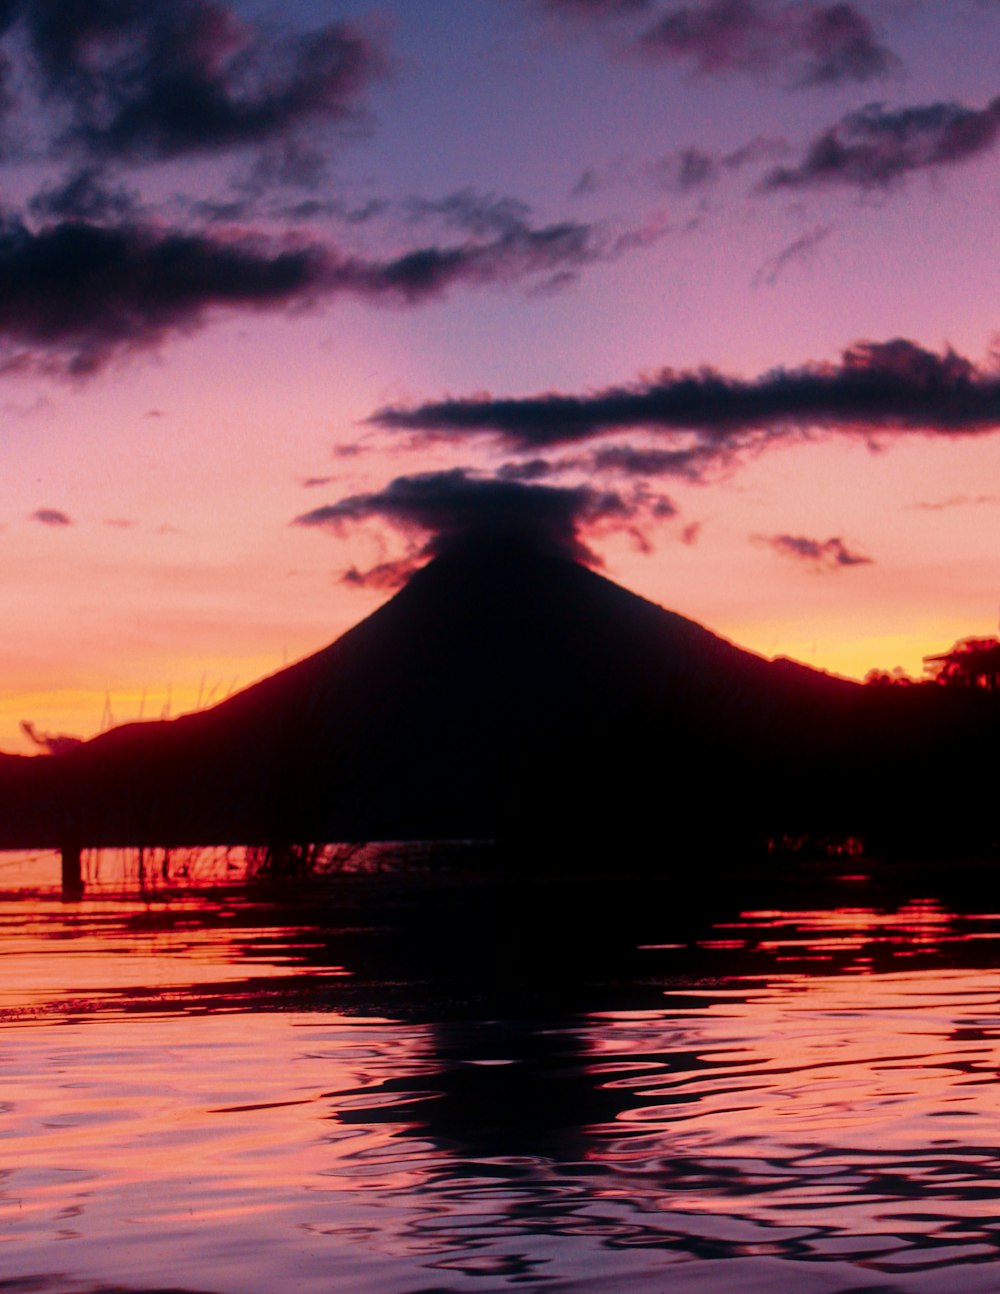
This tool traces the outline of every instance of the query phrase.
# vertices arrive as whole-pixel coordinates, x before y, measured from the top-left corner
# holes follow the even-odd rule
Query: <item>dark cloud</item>
[[[799,440],[822,431],[870,436],[886,432],[957,436],[990,433],[1000,429],[1000,375],[980,369],[950,349],[939,355],[903,338],[882,343],[862,341],[846,350],[838,364],[816,363],[793,369],[778,368],[752,380],[730,377],[709,368],[691,371],[666,370],[652,380],[575,395],[552,393],[520,399],[483,396],[449,399],[408,408],[388,407],[377,411],[370,421],[385,428],[467,437],[489,435],[520,451],[536,453],[550,446],[577,444],[618,433],[643,430],[667,441],[666,451],[679,457],[659,460],[661,471],[694,476],[739,454],[789,440]],[[615,446],[616,453],[603,459],[606,467],[628,470],[632,450]],[[633,458],[635,467],[655,467],[656,460]]]
[[[459,283],[486,284],[515,282],[527,278],[558,279],[559,285],[572,278],[581,267],[610,258],[631,249],[619,241],[606,245],[590,223],[567,222],[535,227],[519,221],[513,228],[490,239],[450,245],[428,245],[385,260],[345,257],[330,267],[329,284],[331,290],[348,291],[372,298],[385,298],[413,302],[436,295]]]
[[[201,224],[229,224],[252,219],[257,211],[256,199],[249,196],[231,199],[190,199],[179,195],[174,200],[174,205],[184,216]]]
[[[685,194],[701,192],[714,184],[727,173],[734,173],[746,167],[775,162],[791,153],[790,146],[782,139],[758,136],[739,148],[728,152],[710,152],[701,147],[687,146],[637,165],[626,165],[619,161],[604,169],[591,167],[583,172],[570,192],[572,196],[581,197],[609,188],[623,185],[634,188]]]
[[[97,369],[114,354],[158,344],[169,332],[192,329],[212,307],[272,308],[307,300],[322,287],[328,263],[317,249],[276,250],[251,242],[224,242],[203,235],[154,230],[128,225],[112,228],[76,221],[60,222],[34,232],[18,221],[9,221],[0,228],[0,339],[16,352],[11,363],[30,362],[82,376]]]
[[[992,150],[1000,137],[1000,95],[981,109],[970,108],[951,100],[893,110],[876,103],[847,115],[812,141],[798,165],[774,168],[763,181],[765,191],[843,185],[864,189],[883,188],[898,182],[912,172],[956,164]]]
[[[598,19],[617,18],[649,10],[652,6],[653,0],[537,0],[540,8],[552,14],[577,18]]]
[[[664,234],[659,224],[625,230],[616,236],[594,224],[576,221],[536,224],[528,205],[514,198],[464,188],[438,199],[408,198],[397,206],[407,226],[433,220],[469,236],[463,241],[448,245],[434,244],[405,253],[394,260],[377,263],[371,273],[365,262],[346,262],[342,270],[348,279],[357,266],[356,279],[362,290],[395,292],[409,298],[432,293],[456,280],[491,282],[507,281],[541,274],[560,284],[572,278],[578,269],[590,263],[611,260],[649,245]]]
[[[682,150],[678,156],[677,176],[676,183],[683,192],[700,187],[715,177],[716,166],[712,157],[699,149],[689,147]]]
[[[33,197],[29,204],[29,211],[36,217],[100,222],[119,221],[130,215],[138,206],[136,194],[107,183],[99,167],[87,166],[70,175],[58,185],[45,188]]]
[[[840,537],[834,537],[822,542],[812,538],[785,534],[762,537],[763,541],[783,555],[803,561],[820,570],[834,570],[862,565],[872,564],[873,559],[849,549]]]
[[[440,294],[459,284],[511,284],[527,280],[533,294],[555,290],[573,282],[584,267],[614,261],[654,245],[670,231],[665,219],[656,214],[643,224],[617,229],[606,224],[573,220],[539,223],[525,201],[467,187],[436,198],[413,196],[397,200],[374,197],[360,207],[320,198],[292,206],[272,202],[258,208],[253,200],[238,208],[239,220],[259,215],[268,220],[328,218],[347,225],[378,220],[384,224],[383,240],[411,245],[397,254],[375,257],[330,250],[328,290],[354,293],[374,299],[411,303]],[[226,204],[179,204],[187,215],[213,223],[230,219]],[[438,226],[433,235],[416,235],[415,229],[429,224]]]
[[[549,478],[562,472],[575,465],[575,461],[557,460],[550,460],[543,458],[533,458],[525,461],[505,463],[497,471],[498,478],[505,481],[531,482]]]
[[[517,199],[468,187],[434,198],[412,196],[396,200],[375,197],[357,205],[330,198],[312,198],[299,203],[266,206],[261,213],[270,218],[299,221],[325,219],[352,227],[376,221],[395,230],[396,237],[415,242],[414,228],[435,224],[442,233],[414,251],[377,263],[373,278],[380,285],[397,275],[407,283],[403,290],[408,293],[412,284],[419,294],[425,273],[434,284],[439,277],[505,278],[504,265],[518,275],[522,267],[531,273],[536,266],[557,271],[615,257],[650,243],[662,232],[658,228],[628,228],[616,236],[604,227],[573,221],[540,224],[534,219],[530,205]],[[226,219],[225,204],[188,208],[197,218]],[[253,203],[240,209],[239,218],[253,214]],[[464,236],[461,240],[442,241],[452,231]],[[360,259],[351,264],[366,265]]]
[[[310,32],[278,37],[237,17],[232,9],[214,0],[22,0],[7,5],[7,25],[20,18],[48,100],[63,107],[69,120],[65,138],[97,156],[148,160],[300,140],[303,130],[355,117],[367,86],[384,70],[384,56],[370,39],[349,23],[333,22]]]
[[[298,222],[318,220],[334,220],[349,226],[361,226],[390,212],[393,205],[388,199],[374,198],[358,203],[350,203],[334,198],[311,197],[283,206],[275,214],[283,218]],[[219,204],[221,210],[227,204]]]
[[[739,72],[763,76],[779,73],[790,77],[793,85],[802,86],[846,82],[863,82],[887,74],[897,64],[893,55],[880,43],[870,22],[852,4],[774,3],[769,0],[706,0],[702,3],[676,6],[662,14],[639,39],[639,46],[648,56],[690,60],[702,75]]]
[[[48,527],[54,528],[67,527],[73,524],[72,520],[64,511],[50,508],[41,508],[30,514],[30,519]]]
[[[11,125],[14,111],[17,105],[17,95],[14,89],[14,69],[12,60],[0,50],[0,156],[6,156],[16,153],[17,149]],[[0,26],[0,36],[3,30]]]
[[[516,481],[537,481],[571,473],[642,479],[668,477],[692,481],[698,481],[714,452],[698,448],[682,449],[664,449],[654,446],[638,446],[625,443],[605,445],[591,454],[551,458],[537,457],[504,463],[497,471],[498,479]]]
[[[850,4],[837,3],[806,8],[801,31],[801,44],[807,60],[804,82],[808,84],[836,83],[849,81],[862,82],[884,76],[896,66],[897,61],[887,48],[879,43],[871,23]]]
[[[665,449],[654,446],[638,446],[626,443],[613,443],[600,447],[591,454],[552,458],[536,457],[524,460],[506,462],[496,472],[501,480],[524,481],[538,481],[572,473],[602,476],[615,476],[640,480],[668,477],[684,481],[700,482],[707,470],[718,460],[718,449],[709,445],[677,449]]]
[[[17,18],[18,14],[23,6],[22,0],[0,0],[0,36],[8,31]]]
[[[597,450],[592,457],[592,470],[602,473],[615,473],[628,476],[645,477],[670,476],[695,480],[699,478],[710,454],[698,447],[683,449],[663,449],[655,447],[638,447],[626,444],[617,444],[603,447]]]
[[[547,550],[585,560],[594,560],[580,540],[577,531],[581,521],[611,514],[624,515],[627,507],[616,493],[598,493],[586,487],[567,489],[475,477],[463,468],[398,477],[378,492],[353,495],[295,518],[295,524],[339,529],[376,518],[404,531],[418,531],[430,535],[428,543],[413,554],[439,553],[477,539],[508,537],[527,540]]]
[[[467,231],[479,237],[515,233],[528,225],[531,213],[530,206],[516,199],[491,193],[483,194],[472,188],[466,188],[437,199],[410,198],[403,205],[406,216],[414,222],[437,217],[447,225]]]
[[[129,222],[111,226],[79,220],[63,220],[34,229],[14,218],[0,225],[0,343],[6,343],[6,369],[34,366],[81,376],[97,370],[115,355],[158,345],[168,334],[196,329],[215,308],[279,309],[345,293],[390,303],[411,304],[442,293],[454,285],[505,283],[572,275],[582,266],[616,255],[622,248],[600,243],[592,225],[573,223],[536,227],[521,225],[511,232],[486,241],[469,240],[452,246],[430,245],[382,260],[353,257],[319,244],[288,246],[246,236],[235,238],[165,229]]]
[[[736,71],[759,71],[770,69],[780,54],[775,45],[786,43],[780,28],[756,0],[708,0],[700,5],[686,5],[667,10],[642,36],[641,45],[649,53],[659,56],[691,59],[702,74]]]
[[[372,520],[386,522],[409,538],[408,556],[400,562],[378,564],[372,577],[375,583],[405,577],[424,557],[480,543],[511,539],[551,553],[598,565],[598,560],[582,538],[586,532],[604,526],[627,530],[640,540],[642,525],[675,514],[672,502],[666,498],[640,489],[629,495],[585,486],[557,487],[475,476],[463,468],[398,477],[380,491],[353,495],[298,516],[293,524],[339,531]],[[346,576],[351,583],[369,582],[369,573],[354,570]]]
[[[718,179],[722,160],[698,147],[686,147],[656,160],[645,169],[645,176],[657,187],[682,193],[687,193],[707,187]]]

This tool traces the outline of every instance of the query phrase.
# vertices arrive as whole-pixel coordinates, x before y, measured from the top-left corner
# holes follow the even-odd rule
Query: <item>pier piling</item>
[[[81,848],[74,842],[64,842],[61,849],[62,899],[69,901],[76,901],[83,897],[84,890],[81,863]]]

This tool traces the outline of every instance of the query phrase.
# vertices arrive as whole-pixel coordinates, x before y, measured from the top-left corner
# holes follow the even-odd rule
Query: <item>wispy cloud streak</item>
[[[777,534],[770,536],[761,536],[761,541],[767,543],[780,554],[808,564],[815,570],[832,571],[873,564],[873,559],[849,548],[841,537],[835,537],[822,541],[810,537],[787,534]]]
[[[73,522],[69,515],[62,510],[51,508],[40,508],[31,514],[30,519],[49,528],[57,529],[72,526]]]
[[[1000,95],[981,108],[971,108],[954,101],[941,102],[890,109],[878,102],[848,114],[813,140],[797,164],[772,168],[761,186],[766,191],[812,188],[841,185],[862,189],[885,188],[901,181],[910,173],[937,169],[969,160],[992,150],[1000,139]]]

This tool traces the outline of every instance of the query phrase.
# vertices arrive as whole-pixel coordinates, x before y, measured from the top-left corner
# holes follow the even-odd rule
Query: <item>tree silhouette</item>
[[[1000,641],[995,637],[980,638],[970,637],[958,641],[948,652],[938,655],[925,657],[925,667],[932,681],[945,686],[973,688],[1000,693]]]

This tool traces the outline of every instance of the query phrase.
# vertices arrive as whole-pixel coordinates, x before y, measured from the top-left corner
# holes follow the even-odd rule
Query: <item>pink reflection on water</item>
[[[275,1290],[510,1289],[544,1280],[557,1290],[682,1289],[708,1294],[731,1288],[944,1290],[914,1281],[960,1270],[960,1289],[996,1288],[1000,1194],[1000,970],[943,963],[878,972],[864,950],[986,949],[997,919],[957,917],[933,900],[910,901],[894,913],[859,904],[834,910],[744,911],[737,920],[642,947],[661,975],[642,979],[643,1008],[615,977],[599,986],[608,1009],[543,1013],[545,985],[534,985],[524,1016],[504,1023],[465,1004],[448,1017],[432,1016],[431,960],[399,964],[424,991],[425,1015],[414,1020],[345,1009],[341,994],[361,973],[348,955],[338,962],[337,928],[280,923],[237,896],[187,894],[172,898],[137,894],[64,905],[51,896],[0,900],[0,1095],[5,1172],[0,1180],[0,1271],[60,1292],[50,1273],[72,1272],[73,1288],[187,1288],[246,1294]],[[850,973],[788,972],[780,958],[835,955]],[[294,994],[317,981],[322,989],[308,1010]]]
[[[996,1082],[1000,1063],[1000,972],[940,971],[877,975],[786,975],[730,988],[672,990],[660,1019],[628,1013],[595,1016],[588,1031],[595,1077],[632,1097],[614,1125],[604,1127],[590,1157],[624,1183],[642,1210],[673,1220],[669,1224],[709,1245],[724,1217],[726,1234],[775,1243],[785,1239],[813,1259],[851,1256],[883,1272],[933,1268],[995,1256],[1000,1233],[996,1220],[1000,1191],[1000,1098]],[[821,929],[858,921],[859,912],[807,915]],[[647,1072],[637,1072],[636,1056],[648,1058]],[[792,915],[773,913],[767,919],[783,922]]]
[[[396,1126],[391,1122],[337,1136],[323,1135],[337,1104],[330,1090],[354,1090],[420,1066],[423,1033],[376,1020],[272,1014],[189,1017],[72,1022],[65,1028],[0,1033],[9,1169],[0,1199],[0,1233],[22,1276],[53,1271],[52,1241],[71,1241],[57,1263],[97,1279],[161,1286],[166,1273],[179,1288],[283,1289],[296,1264],[320,1266],[302,1237],[319,1232],[344,1203],[377,1184],[390,1218],[389,1197],[414,1190],[420,1183],[391,1145]],[[377,1202],[351,1211],[378,1217]],[[379,1241],[391,1250],[391,1221]]]

